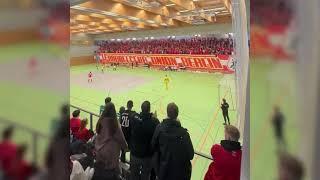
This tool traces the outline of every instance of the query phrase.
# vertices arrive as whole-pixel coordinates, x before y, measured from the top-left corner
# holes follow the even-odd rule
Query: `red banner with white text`
[[[168,66],[180,68],[178,67],[184,67],[191,70],[215,71],[219,71],[223,72],[230,73],[234,72],[233,66],[235,66],[235,63],[231,56],[227,55],[220,55],[216,56],[212,55],[184,55],[176,54],[172,55],[162,54],[135,54],[113,53],[99,53],[100,58],[99,58],[102,63],[115,63],[126,64],[137,63],[141,65],[148,64],[154,67],[164,67]]]

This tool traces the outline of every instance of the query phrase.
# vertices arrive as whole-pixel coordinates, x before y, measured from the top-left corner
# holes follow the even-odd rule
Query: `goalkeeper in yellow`
[[[168,88],[170,80],[168,76],[166,75],[165,74],[164,82],[166,90],[168,90]]]

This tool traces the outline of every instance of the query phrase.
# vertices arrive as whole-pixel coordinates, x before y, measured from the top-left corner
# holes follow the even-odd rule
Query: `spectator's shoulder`
[[[158,118],[157,118],[152,114],[151,118],[153,122],[157,125],[161,123],[160,122]]]
[[[214,144],[211,149],[211,153],[212,155],[216,153],[222,149],[222,146],[219,144]]]

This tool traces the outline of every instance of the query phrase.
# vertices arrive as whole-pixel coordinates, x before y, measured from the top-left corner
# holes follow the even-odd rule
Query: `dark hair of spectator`
[[[178,106],[174,103],[169,103],[167,107],[167,114],[168,118],[175,120],[177,119],[179,112]]]
[[[14,128],[13,126],[10,126],[8,127],[4,130],[2,135],[3,137],[3,139],[10,139],[11,138],[13,134]]]
[[[69,114],[70,109],[68,104],[65,104],[61,106],[60,112],[61,118],[67,117],[71,114]]]
[[[119,114],[120,114],[124,113],[125,109],[124,105],[123,107],[122,105],[119,110]]]
[[[302,180],[304,175],[304,168],[302,162],[300,161],[296,158],[288,153],[284,152],[281,152],[279,156],[279,164],[282,171],[289,172],[286,174],[290,177],[286,177],[293,180]]]
[[[73,110],[72,116],[74,117],[78,117],[80,114],[80,110],[75,110],[74,112]]]
[[[133,101],[131,100],[130,99],[127,103],[127,108],[131,110],[133,106]]]
[[[107,104],[107,103],[111,102],[111,97],[107,97],[106,99],[105,97],[105,104]]]
[[[109,135],[113,136],[119,127],[118,120],[117,121],[117,116],[114,104],[111,102],[110,102],[106,104],[105,109],[100,118],[106,119],[107,120],[109,125],[107,126],[109,134]],[[102,129],[98,130],[100,131]],[[103,127],[99,127],[101,128]]]
[[[150,102],[148,101],[144,101],[141,106],[141,109],[143,113],[150,113]]]
[[[88,119],[86,118],[85,118],[81,120],[81,129],[85,128],[88,123]]]
[[[224,102],[226,102],[226,99],[224,98],[221,100]]]
[[[19,145],[17,149],[17,153],[18,157],[23,158],[23,156],[24,156],[27,149],[27,145],[26,144],[22,144],[20,145]]]

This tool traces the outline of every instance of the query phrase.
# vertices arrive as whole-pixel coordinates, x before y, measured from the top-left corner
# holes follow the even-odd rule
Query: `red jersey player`
[[[28,63],[28,67],[30,75],[33,76],[36,72],[37,63],[37,59],[35,57],[31,57]]]
[[[91,71],[90,71],[88,75],[88,82],[93,82],[93,75]]]

